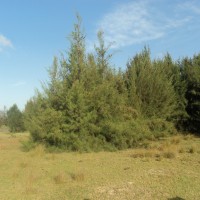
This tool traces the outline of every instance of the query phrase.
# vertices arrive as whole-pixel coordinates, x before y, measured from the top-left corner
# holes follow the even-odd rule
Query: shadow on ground
[[[168,198],[168,200],[186,200],[180,197],[175,197],[173,198]]]

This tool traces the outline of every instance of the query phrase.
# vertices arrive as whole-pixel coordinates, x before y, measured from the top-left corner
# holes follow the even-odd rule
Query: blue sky
[[[124,68],[128,59],[135,55],[136,52],[140,52],[145,44],[150,47],[153,58],[161,57],[168,51],[175,60],[184,56],[191,56],[196,53],[200,52],[200,0],[0,0],[0,110],[5,106],[8,108],[15,103],[22,109],[29,98],[33,96],[36,88],[40,88],[42,82],[48,78],[46,69],[50,67],[54,56],[59,56],[60,52],[64,52],[68,49],[69,45],[67,38],[73,28],[73,24],[76,20],[75,16],[77,12],[81,15],[86,35],[86,46],[90,52],[96,40],[96,34],[98,30],[104,30],[106,43],[115,42],[112,49],[115,53],[112,61],[116,67]]]

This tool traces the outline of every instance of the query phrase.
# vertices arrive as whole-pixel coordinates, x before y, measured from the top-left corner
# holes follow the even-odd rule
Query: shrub
[[[31,139],[25,141],[21,141],[21,147],[22,151],[27,152],[28,152],[36,147],[38,145]]]

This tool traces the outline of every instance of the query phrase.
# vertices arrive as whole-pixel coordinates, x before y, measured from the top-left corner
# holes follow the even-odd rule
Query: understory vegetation
[[[84,32],[82,30],[80,17],[78,17],[78,22],[74,25],[74,29],[70,36],[70,46],[66,54],[62,54],[60,58],[55,57],[52,66],[48,71],[49,76],[49,80],[43,84],[43,91],[39,91],[27,102],[23,116],[23,124],[30,133],[32,141],[44,144],[50,148],[58,148],[70,151],[92,151],[125,149],[143,145],[146,140],[153,140],[177,133],[177,131],[191,131],[198,134],[200,129],[200,54],[192,56],[193,58],[185,58],[174,61],[168,52],[163,58],[151,60],[150,50],[147,46],[139,53],[133,56],[127,63],[122,70],[118,70],[112,64],[111,59],[113,55],[109,49],[110,45],[105,45],[103,32],[98,32],[98,45],[94,45],[94,53],[87,53],[86,49]]]

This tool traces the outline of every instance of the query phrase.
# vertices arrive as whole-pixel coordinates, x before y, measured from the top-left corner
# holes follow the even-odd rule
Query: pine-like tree
[[[19,110],[16,104],[14,104],[7,112],[7,121],[8,127],[9,127],[11,132],[17,132],[24,131],[24,127],[23,116],[22,112]]]
[[[186,89],[186,83],[182,76],[182,68],[180,62],[174,62],[172,58],[168,52],[164,57],[163,59],[156,60],[154,61],[154,65],[158,65],[163,71],[163,72],[166,76],[168,80],[170,80],[175,92],[175,100],[174,100],[176,103],[177,104],[174,111],[170,117],[168,118],[171,120],[175,123],[176,127],[180,129],[183,129],[183,125],[187,119],[188,117],[186,110],[187,101],[185,97]]]
[[[126,77],[126,81],[129,94],[129,104],[139,112],[143,116],[149,118],[159,118],[166,119],[172,116],[175,110],[177,105],[174,88],[173,89],[172,79],[168,77],[162,67],[162,63],[158,62],[152,62],[150,56],[150,50],[145,47],[143,51],[135,56],[132,60],[130,60],[127,66]]]
[[[186,81],[187,85],[186,98],[188,102],[186,109],[187,112],[189,116],[189,118],[187,126],[188,129],[197,133],[199,133],[200,127],[200,54],[194,56],[193,59],[189,59],[187,58],[183,59],[182,63],[183,67],[183,76]]]

